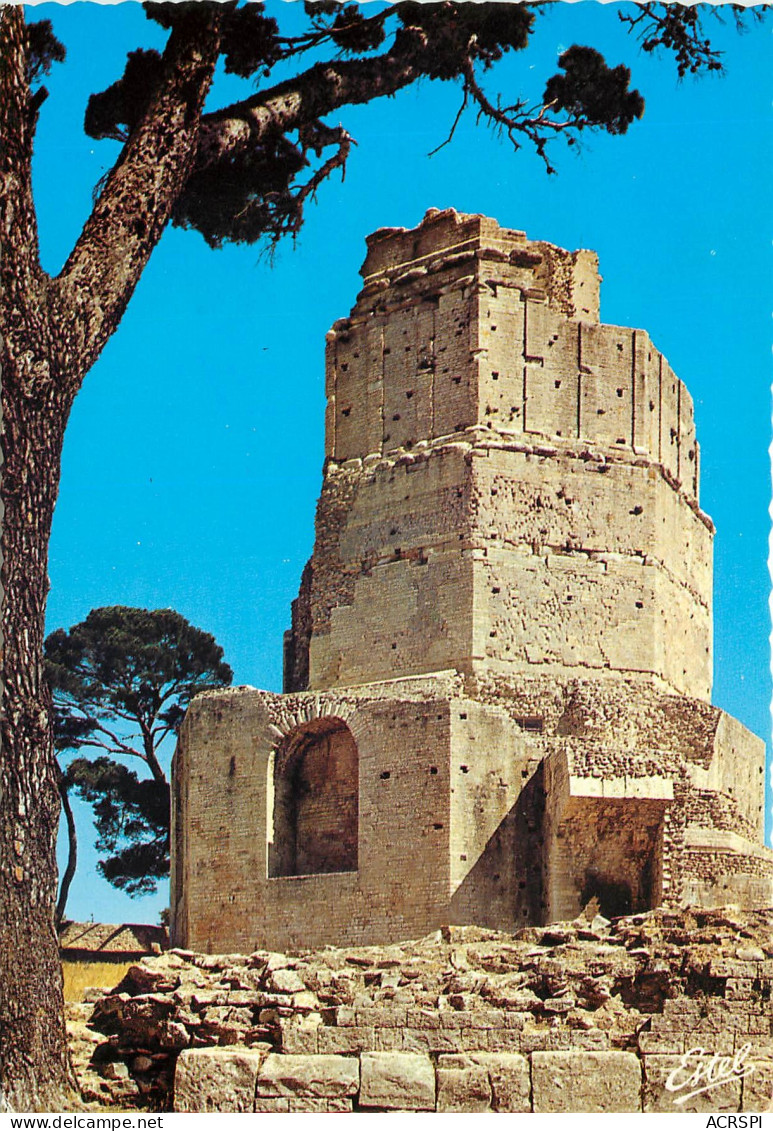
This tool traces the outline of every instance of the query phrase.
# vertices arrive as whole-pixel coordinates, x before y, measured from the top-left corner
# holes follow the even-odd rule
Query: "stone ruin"
[[[712,703],[712,522],[699,506],[699,459],[690,394],[643,331],[600,323],[596,254],[566,251],[477,215],[431,210],[416,229],[381,229],[370,237],[357,304],[327,335],[326,458],[313,555],[304,572],[285,645],[285,694],[244,688],[208,693],[194,700],[183,726],[173,770],[172,943],[205,952],[376,944],[423,936],[447,923],[505,931],[574,918],[591,900],[607,918],[665,906],[773,905],[773,852],[763,846],[765,745]]]
[[[498,1111],[503,1112],[773,1112],[773,911],[658,910],[609,921],[600,916],[505,934],[478,927],[447,926],[423,939],[377,947],[325,948],[292,956],[262,950],[249,955],[204,955],[176,949],[133,965],[116,989],[69,1008],[73,1063],[86,1104],[196,1112]]]

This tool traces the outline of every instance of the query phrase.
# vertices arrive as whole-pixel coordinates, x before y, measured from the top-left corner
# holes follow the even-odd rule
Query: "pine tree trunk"
[[[59,815],[58,770],[53,750],[51,702],[42,664],[47,577],[47,548],[58,481],[61,448],[66,411],[49,387],[32,394],[7,348],[2,359],[3,466],[0,493],[4,507],[2,544],[4,710],[1,724],[2,762],[0,769],[0,954],[0,1080],[5,1097],[15,1110],[57,1110],[64,1105],[70,1081],[63,1011],[62,979],[54,914],[57,880],[55,847]]]
[[[51,704],[42,662],[49,534],[58,487],[62,442],[69,410],[85,375],[116,328],[194,166],[205,167],[219,155],[260,146],[275,130],[292,131],[347,102],[361,102],[393,93],[423,73],[421,36],[403,37],[401,49],[381,58],[319,65],[268,93],[211,115],[202,129],[202,111],[220,49],[221,4],[179,5],[163,56],[160,79],[141,121],[132,130],[59,277],[51,280],[40,267],[31,175],[34,132],[42,95],[31,95],[23,8],[0,2],[0,326],[2,378],[2,566],[2,630],[6,647],[0,665],[3,694],[0,761],[0,1111],[4,1100],[18,1110],[55,1110],[64,1106],[71,1079],[67,1061],[61,977],[54,920],[56,889],[55,843],[59,813],[58,770],[53,749]],[[147,761],[157,780],[164,774],[152,757]]]
[[[51,337],[47,307],[48,279],[39,264],[36,225],[32,203],[30,163],[35,117],[31,110],[26,71],[26,39],[21,11],[5,8],[0,27],[0,166],[2,261],[2,353],[2,482],[0,489],[3,511],[1,547],[3,706],[0,733],[0,1093],[14,1110],[42,1110],[62,1107],[71,1082],[64,1022],[62,980],[54,915],[57,876],[55,850],[59,814],[58,769],[53,752],[51,703],[41,660],[47,587],[47,549],[58,482],[62,438],[68,409],[57,392],[50,365]]]
[[[170,36],[164,55],[164,74],[145,117],[125,147],[61,275],[53,281],[40,267],[31,178],[31,160],[37,109],[28,84],[27,35],[22,8],[0,5],[0,364],[2,368],[2,523],[0,576],[4,649],[0,669],[3,694],[0,759],[0,1111],[6,1103],[16,1110],[60,1110],[71,1103],[74,1080],[68,1063],[61,970],[55,924],[57,876],[55,847],[59,816],[58,767],[54,753],[51,699],[44,672],[43,649],[49,536],[59,482],[62,442],[70,408],[85,375],[118,324],[149,257],[163,231],[195,155],[201,110],[218,54],[219,5],[188,9]]]

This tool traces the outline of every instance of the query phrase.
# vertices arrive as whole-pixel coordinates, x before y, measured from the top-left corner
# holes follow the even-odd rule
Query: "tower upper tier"
[[[363,288],[349,317],[335,323],[327,342],[326,475],[318,510],[316,547],[295,612],[288,654],[288,688],[331,687],[452,668],[482,677],[522,678],[526,673],[586,678],[620,673],[653,677],[675,690],[708,699],[711,685],[711,523],[698,506],[699,464],[691,397],[644,331],[599,323],[599,265],[591,251],[569,252],[479,217],[432,209],[416,229],[382,229],[369,238]]]
[[[401,449],[478,426],[505,432],[586,441],[620,452],[646,456],[679,481],[682,490],[696,501],[698,493],[698,458],[691,397],[644,331],[599,324],[599,265],[594,251],[569,252],[542,241],[529,241],[522,232],[502,228],[492,219],[431,210],[417,229],[382,229],[370,236],[362,273],[365,283],[349,318],[338,321],[327,338],[327,455],[338,461]]]

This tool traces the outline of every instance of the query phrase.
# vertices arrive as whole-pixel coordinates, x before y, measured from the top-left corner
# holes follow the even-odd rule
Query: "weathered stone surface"
[[[263,1055],[243,1049],[185,1049],[177,1059],[174,1083],[174,1110],[180,1112],[249,1112],[253,1110],[257,1078]]]
[[[314,1055],[320,1052],[331,1052],[340,1050],[319,1049],[320,1017],[310,1017],[302,1015],[278,1019],[278,1026],[280,1034],[281,1051],[291,1055]]]
[[[303,1098],[290,1098],[288,1102],[288,1111],[298,1113],[345,1113],[353,1111],[353,1101],[346,1097],[330,1097],[325,1099]]]
[[[754,1071],[742,1080],[742,1111],[752,1113],[773,1112],[773,1056],[757,1058],[752,1051],[750,1061],[754,1066]]]
[[[271,972],[268,983],[269,992],[294,994],[306,990],[306,985],[295,971],[288,969],[278,969]]]
[[[342,1113],[351,1112],[353,1108],[352,1100],[346,1097],[334,1098],[322,1098],[305,1097],[301,1098],[285,1097],[280,1098],[262,1097],[256,1097],[254,1111],[258,1113],[277,1113],[284,1112],[307,1113]]]
[[[362,1053],[361,1060],[361,1083],[359,1101],[361,1107],[380,1108],[388,1110],[435,1110],[435,1074],[433,1064],[429,1057],[418,1054],[394,1052]]]
[[[485,1112],[492,1111],[492,1090],[488,1072],[484,1066],[474,1063],[470,1058],[456,1057],[440,1057],[437,1072],[437,1111],[442,1112]],[[450,1061],[463,1062],[456,1064],[443,1063]]]
[[[641,1111],[642,1070],[640,1062],[634,1054],[622,1052],[560,1052],[535,1052],[532,1056],[532,1078],[533,1110],[540,1113],[629,1112]]]
[[[530,1069],[528,1059],[518,1054],[478,1052],[459,1056],[439,1056],[437,1072],[437,1111],[477,1111],[530,1112]]]
[[[129,1076],[129,1071],[127,1066],[122,1062],[107,1062],[102,1069],[102,1075],[108,1079],[123,1081],[127,1080]]]
[[[269,1113],[288,1112],[290,1101],[289,1097],[255,1097],[253,1112],[260,1113]]]
[[[526,1112],[531,1109],[530,1092],[531,1087],[529,1062],[522,1056],[517,1054],[493,1053],[479,1057],[481,1063],[487,1068],[492,1087],[493,1107],[496,1112]]]
[[[257,1079],[257,1095],[262,1097],[279,1096],[342,1097],[356,1094],[359,1086],[359,1062],[357,1058],[332,1055],[320,1055],[304,1056],[269,1054],[262,1063]]]
[[[737,1112],[741,1110],[741,1095],[743,1081],[734,1074],[729,1080],[727,1066],[723,1072],[722,1066],[711,1067],[712,1058],[717,1054],[705,1049],[700,1056],[692,1055],[687,1063],[683,1059],[684,1055],[646,1055],[643,1059],[644,1083],[643,1096],[645,1112],[657,1112],[670,1113]],[[727,1081],[717,1084],[713,1082],[718,1079]],[[696,1072],[700,1075],[694,1080]]]
[[[466,1047],[478,1047],[487,1041],[478,1031],[474,1037],[469,1031],[441,1029],[404,1029],[395,1031],[396,1037],[389,1045],[385,1040],[382,1047],[400,1048],[413,1052],[431,1052],[431,1053],[460,1051]],[[386,1038],[386,1030],[380,1030],[381,1039]]]
[[[375,1049],[375,1028],[321,1026],[318,1031],[318,1051],[322,1054],[352,1054]]]

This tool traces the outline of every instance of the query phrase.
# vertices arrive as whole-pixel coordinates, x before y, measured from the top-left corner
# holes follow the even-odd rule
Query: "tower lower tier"
[[[764,745],[731,717],[702,701],[665,693],[638,678],[598,681],[533,678],[508,686],[495,676],[471,680],[451,671],[330,691],[282,696],[246,688],[204,694],[193,701],[182,730],[173,769],[172,932],[174,945],[219,952],[375,943],[420,936],[450,922],[505,929],[573,918],[593,900],[607,917],[669,904],[764,906],[773,903],[773,852],[763,847]]]

